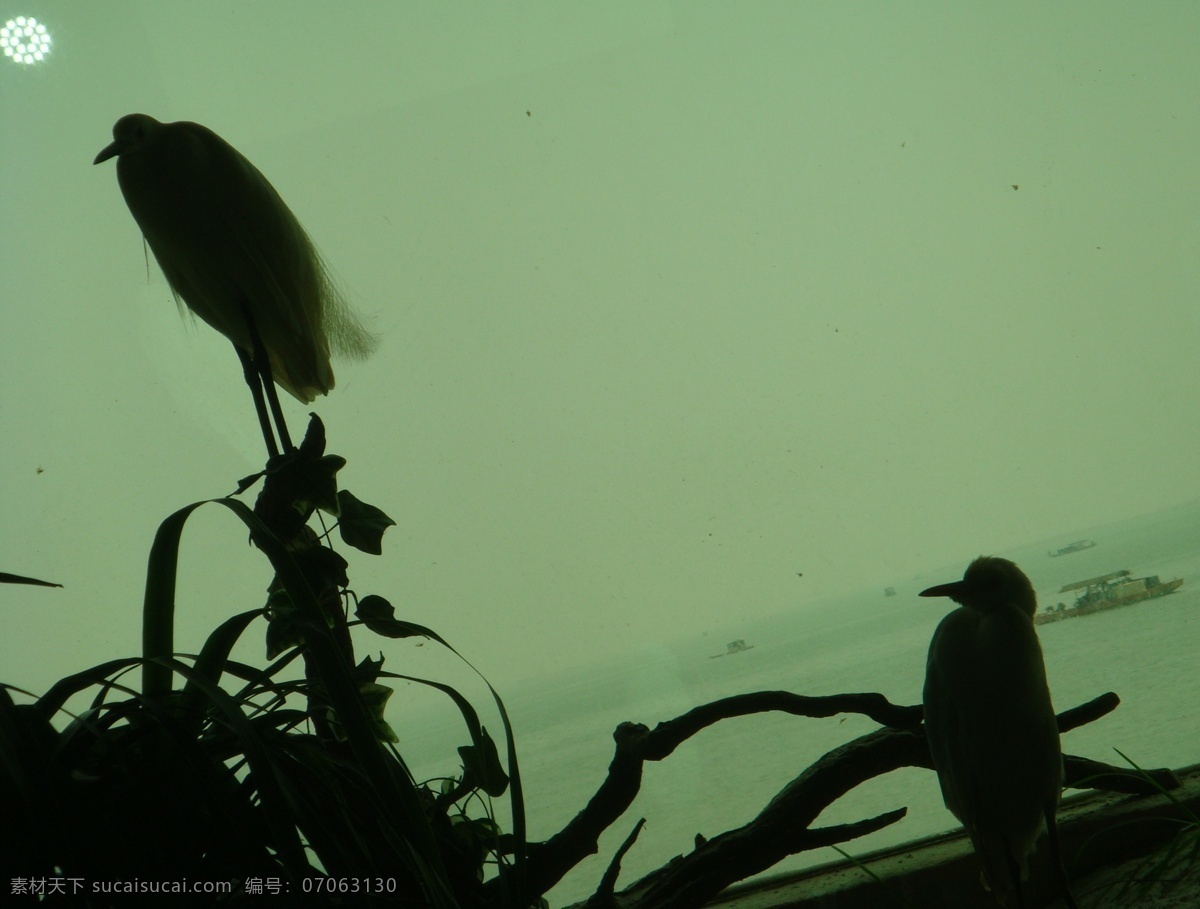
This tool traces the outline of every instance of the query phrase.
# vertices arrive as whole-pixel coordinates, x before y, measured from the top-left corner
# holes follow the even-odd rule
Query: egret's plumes
[[[961,820],[983,865],[987,883],[1002,903],[1028,874],[1028,860],[1046,818],[1051,821],[1060,796],[1063,774],[1058,728],[1047,683],[1042,654],[1032,621],[1037,599],[1028,578],[1009,560],[982,556],[970,564],[962,580],[927,589],[920,596],[945,596],[962,605],[943,619],[934,634],[928,654],[924,699],[926,733],[946,806]]]
[[[275,382],[306,404],[335,387],[329,350],[359,358],[371,353],[377,341],[347,308],[304,229],[266,178],[238,151],[205,126],[185,121],[162,123],[142,113],[121,117],[113,129],[114,141],[96,156],[95,164],[117,155],[117,174],[124,198],[175,294],[189,309],[247,353],[254,352],[246,316],[251,315],[267,354]]]

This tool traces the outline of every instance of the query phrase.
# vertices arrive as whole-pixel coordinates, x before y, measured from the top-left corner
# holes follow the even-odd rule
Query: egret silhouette
[[[116,156],[118,181],[125,201],[166,277],[176,299],[234,343],[251,389],[270,456],[278,453],[266,410],[269,403],[283,451],[293,449],[274,387],[275,382],[304,404],[335,387],[329,350],[360,359],[373,351],[377,341],[348,309],[304,229],[267,179],[241,154],[213,131],[189,121],[162,123],[143,113],[123,116],[113,127],[114,141],[96,156],[94,164]]]
[[[948,597],[961,606],[946,616],[937,627],[929,648],[924,696],[926,734],[946,806],[961,821],[982,864],[985,884],[1002,904],[1014,893],[1018,906],[1025,907],[1022,881],[1028,878],[1028,861],[1044,823],[1067,906],[1075,909],[1062,864],[1054,819],[1064,778],[1059,733],[1033,619],[1038,604],[1030,581],[1012,561],[982,555],[968,566],[962,580],[922,590],[921,597]]]

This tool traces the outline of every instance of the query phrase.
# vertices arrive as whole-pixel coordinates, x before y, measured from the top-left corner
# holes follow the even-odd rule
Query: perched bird
[[[209,128],[187,121],[162,123],[143,113],[123,116],[113,127],[114,141],[96,156],[94,164],[117,156],[117,176],[123,197],[178,300],[235,344],[250,383],[252,370],[260,377],[278,424],[283,420],[271,379],[305,404],[335,387],[329,351],[360,358],[372,352],[377,341],[348,309],[304,229],[267,179],[240,153]],[[260,392],[254,394],[261,421],[266,418]],[[282,439],[287,428],[279,426]]]
[[[1002,904],[1014,893],[1018,906],[1025,907],[1021,881],[1028,879],[1028,862],[1044,822],[1068,907],[1075,907],[1062,868],[1054,818],[1064,777],[1059,734],[1033,618],[1038,604],[1030,581],[1012,561],[982,555],[968,566],[962,580],[922,590],[922,597],[948,597],[960,605],[937,626],[929,648],[924,696],[926,734],[946,806],[961,821],[982,864],[985,883]]]

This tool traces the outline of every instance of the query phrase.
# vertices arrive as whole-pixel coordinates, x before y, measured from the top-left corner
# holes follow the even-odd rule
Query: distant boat
[[[715,654],[710,656],[710,658],[718,658],[730,655],[741,653],[754,648],[754,645],[747,645],[744,639],[737,639],[726,644],[727,650],[723,653]]]
[[[884,592],[885,597],[891,597],[896,596],[896,591],[894,587],[885,587]]]
[[[1048,553],[1049,557],[1056,557],[1082,551],[1096,546],[1095,542],[1088,539],[1073,542],[1062,548]]]
[[[1034,624],[1042,624],[1125,606],[1170,594],[1183,584],[1181,577],[1164,583],[1156,576],[1132,578],[1130,570],[1122,570],[1062,586],[1060,593],[1083,590],[1077,596],[1073,605],[1069,607],[1062,603],[1049,607],[1034,617]]]

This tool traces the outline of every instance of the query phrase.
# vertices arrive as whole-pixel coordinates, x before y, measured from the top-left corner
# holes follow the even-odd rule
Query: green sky
[[[387,595],[405,617],[439,629],[497,682],[709,630],[720,638],[743,617],[803,611],[844,590],[904,582],[923,569],[1043,539],[1070,543],[1072,531],[1197,498],[1200,215],[1197,4],[627,3],[408,4],[64,2],[22,8],[51,27],[54,51],[40,68],[0,67],[5,222],[0,354],[3,489],[8,506],[2,570],[56,579],[67,589],[5,591],[10,632],[0,644],[0,679],[38,689],[71,670],[136,651],[145,557],[157,522],[188,501],[222,495],[263,460],[253,413],[230,345],[202,324],[184,327],[121,199],[112,165],[90,166],[123,113],[200,121],[225,137],[270,177],[384,340],[371,362],[338,366],[338,389],[317,403],[350,489],[396,518],[383,559],[354,559],[355,589]],[[191,649],[223,617],[260,604],[269,576],[229,517],[214,509],[185,538],[180,646]],[[305,410],[285,401],[297,433]]]

